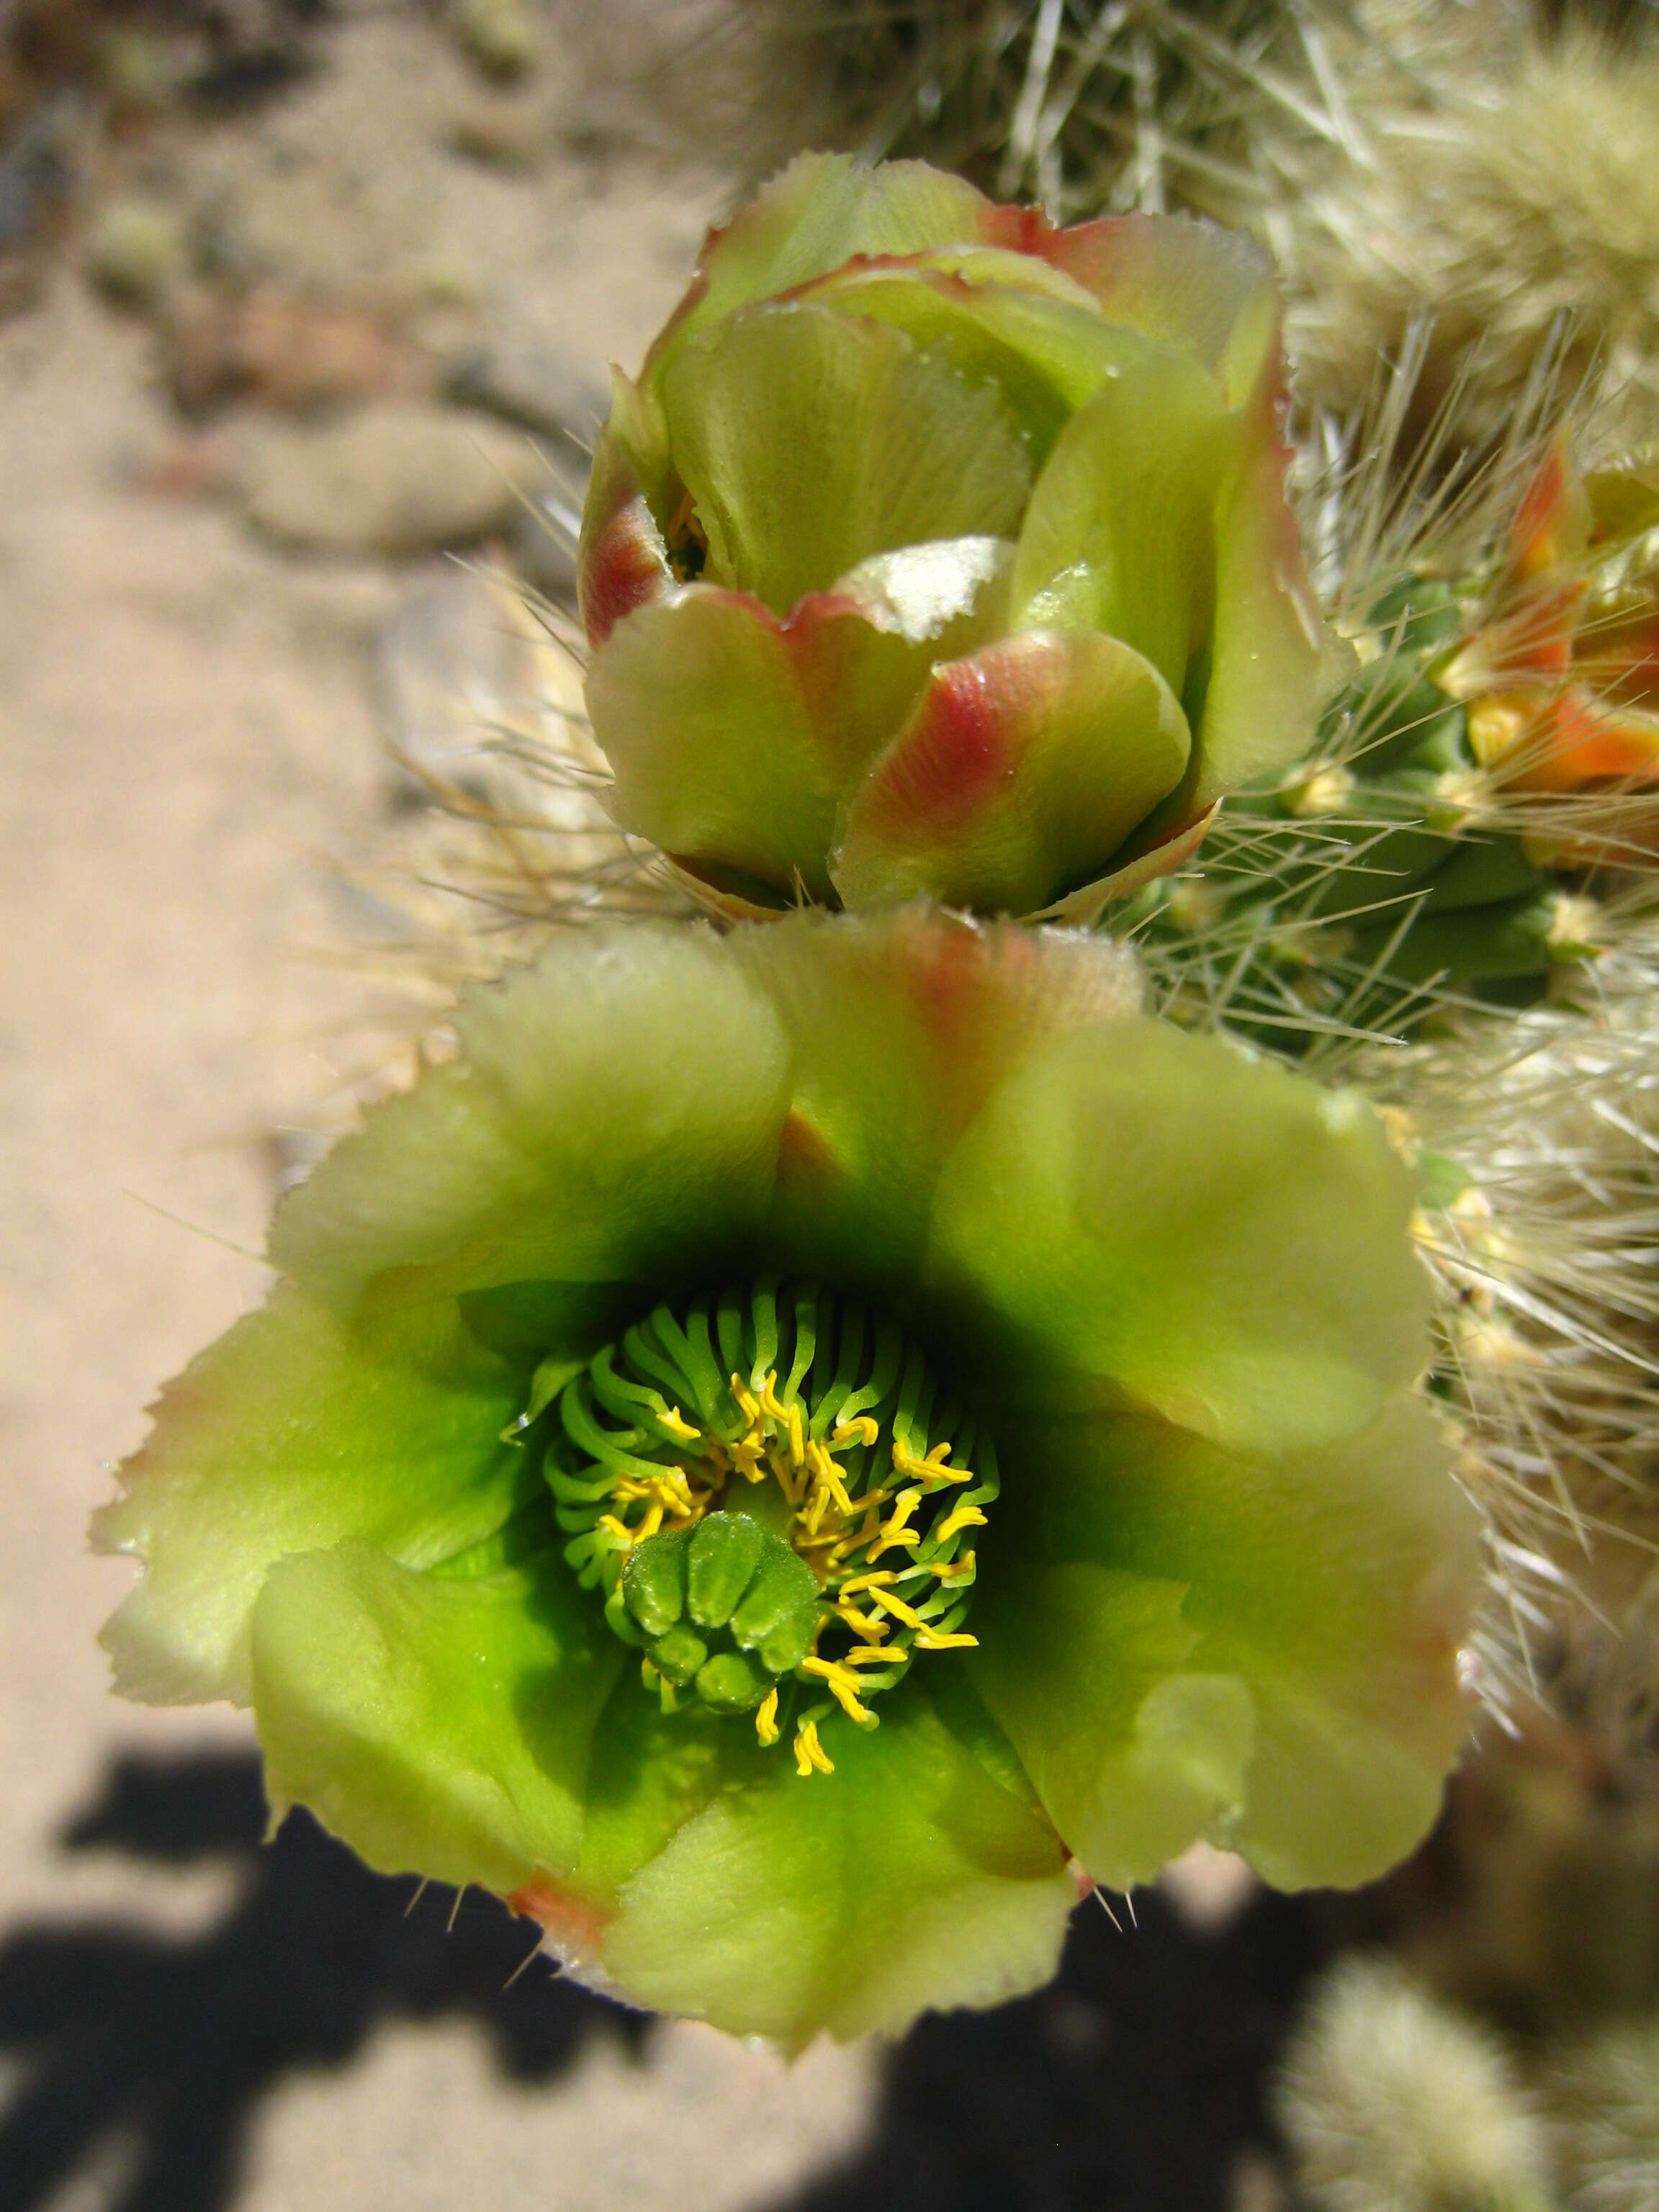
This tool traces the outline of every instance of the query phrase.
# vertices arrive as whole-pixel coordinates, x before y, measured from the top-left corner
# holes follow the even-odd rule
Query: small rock
[[[403,555],[472,543],[508,527],[519,508],[520,485],[534,485],[539,466],[525,441],[485,418],[424,404],[386,403],[368,406],[326,429],[269,431],[252,446],[245,476],[249,517],[262,531],[299,547],[343,553]]]
[[[140,307],[153,307],[185,275],[190,257],[185,226],[175,210],[159,200],[135,195],[112,200],[100,215],[88,246],[88,266],[94,283],[112,299]]]
[[[113,29],[99,43],[94,58],[95,81],[114,114],[124,118],[151,115],[169,105],[179,88],[182,74],[176,49],[165,40],[144,30]]]
[[[500,80],[510,80],[524,74],[536,60],[540,34],[534,11],[526,0],[451,0],[450,20],[454,34],[461,47],[485,74]]]
[[[222,398],[240,393],[276,408],[297,410],[347,401],[417,394],[428,379],[422,363],[384,321],[366,313],[304,301],[263,286],[243,295],[196,286],[176,303],[168,337],[169,374],[175,397],[185,411],[198,412]]]
[[[76,147],[85,111],[80,97],[73,90],[40,103],[27,112],[0,144],[0,315],[29,306],[39,295],[43,280],[45,253],[65,222],[75,178]]]
[[[172,435],[147,448],[118,453],[114,459],[114,478],[123,488],[151,495],[190,499],[217,496],[238,489],[239,479],[234,453],[222,434],[216,430],[192,429]]]
[[[528,429],[553,435],[572,431],[587,443],[609,411],[609,398],[603,385],[587,368],[552,346],[492,346],[470,355],[451,369],[447,387],[450,397],[459,403],[483,408]]]
[[[556,126],[544,103],[502,100],[498,94],[464,111],[453,125],[450,140],[455,150],[475,161],[505,170],[526,173],[535,170],[545,161],[552,149]]]

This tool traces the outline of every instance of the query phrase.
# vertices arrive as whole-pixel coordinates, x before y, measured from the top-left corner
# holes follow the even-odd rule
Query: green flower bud
[[[97,1534],[148,1565],[106,1634],[128,1695],[252,1704],[275,1810],[303,1802],[376,1867],[486,1887],[541,1920],[562,1957],[635,2001],[784,2042],[902,2027],[922,2006],[993,2002],[1041,1982],[1055,1962],[1079,1869],[1114,1887],[1144,1880],[1200,1834],[1229,1844],[1280,1884],[1363,1881],[1410,1849],[1429,1825],[1467,1720],[1456,1668],[1476,1575],[1473,1518],[1413,1381],[1428,1358],[1427,1284],[1410,1247],[1413,1180],[1359,1103],[1142,1017],[1130,958],[1102,936],[981,927],[913,907],[881,918],[796,916],[716,939],[698,929],[599,928],[461,1008],[459,1055],[384,1104],[282,1206],[271,1239],[276,1290],[172,1386]]]
[[[578,558],[593,732],[614,770],[616,819],[662,848],[711,902],[870,904],[922,893],[987,913],[1097,910],[1109,891],[1180,862],[1224,791],[1305,750],[1320,706],[1322,633],[1285,494],[1277,312],[1263,261],[1246,241],[1185,219],[1132,215],[1057,230],[1038,211],[994,205],[961,180],[910,162],[861,170],[842,157],[805,156],[708,243],[690,292],[651,349],[637,385],[621,376],[596,453]]]

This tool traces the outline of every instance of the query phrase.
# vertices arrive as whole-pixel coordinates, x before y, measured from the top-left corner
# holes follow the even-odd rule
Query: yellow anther
[[[762,1747],[769,1747],[778,1741],[780,1733],[777,1723],[779,1692],[775,1686],[763,1700],[756,1714],[756,1729]]]
[[[631,1547],[637,1539],[635,1531],[614,1515],[606,1514],[600,1516],[596,1526],[617,1540],[624,1547]]]
[[[830,1474],[834,1472],[834,1463],[823,1444],[816,1438],[805,1442],[804,1452],[805,1463],[811,1474],[819,1481],[827,1480]]]
[[[922,1540],[921,1534],[915,1531],[902,1531],[896,1534],[885,1537],[871,1547],[868,1556],[872,1559],[879,1558],[888,1548],[904,1548],[912,1553],[918,1547]]]
[[[747,1426],[752,1429],[759,1423],[761,1409],[758,1401],[734,1372],[730,1377],[730,1385],[738,1411]]]
[[[869,1593],[871,1601],[914,1629],[921,1632],[924,1626],[921,1618],[913,1608],[885,1588],[872,1588]]]
[[[684,1419],[679,1408],[675,1407],[659,1417],[659,1424],[681,1440],[688,1442],[701,1441],[702,1432]]]
[[[822,1477],[822,1488],[834,1500],[838,1510],[844,1518],[850,1518],[855,1510],[839,1470],[831,1461],[829,1465],[827,1473]]]
[[[763,1443],[757,1435],[746,1435],[731,1447],[734,1470],[741,1474],[751,1484],[763,1481],[769,1469],[763,1462]]]
[[[834,1772],[834,1765],[819,1741],[816,1722],[806,1722],[798,1730],[794,1741],[797,1775],[805,1778],[814,1771],[826,1774]]]
[[[945,1483],[958,1485],[973,1480],[972,1470],[968,1468],[954,1469],[945,1466],[952,1448],[948,1441],[934,1446],[925,1457],[917,1457],[896,1438],[892,1449],[892,1462],[895,1471],[902,1478],[921,1475],[929,1488]]]
[[[957,1561],[936,1561],[927,1563],[935,1575],[942,1581],[951,1581],[975,1572],[976,1554],[970,1551]]]
[[[848,1597],[878,1586],[892,1583],[897,1577],[896,1571],[882,1569],[867,1572],[849,1578],[842,1586],[839,1595],[843,1597]]]
[[[928,1651],[977,1647],[978,1639],[970,1634],[940,1632],[923,1626],[917,1635],[917,1648]]]
[[[896,1663],[902,1662],[908,1656],[901,1646],[875,1645],[853,1647],[842,1656],[842,1664],[851,1667],[865,1664]]]
[[[872,1563],[888,1548],[904,1547],[914,1548],[921,1540],[920,1534],[906,1526],[923,1496],[922,1489],[917,1487],[901,1492],[894,1511],[886,1522],[880,1524],[878,1539],[870,1547],[869,1557]]]
[[[837,1602],[834,1609],[838,1618],[860,1635],[874,1642],[879,1642],[885,1638],[887,1631],[884,1624],[859,1611],[848,1602]]]
[[[841,1446],[856,1440],[868,1448],[875,1446],[880,1433],[878,1423],[869,1415],[861,1414],[838,1425],[831,1434],[831,1443]]]
[[[858,1698],[855,1676],[843,1665],[813,1656],[801,1662],[801,1671],[822,1677],[832,1694],[851,1718],[862,1723],[873,1717]]]
[[[935,1532],[935,1540],[941,1545],[950,1540],[951,1537],[966,1528],[986,1525],[987,1516],[981,1510],[970,1505],[962,1505],[952,1511]]]

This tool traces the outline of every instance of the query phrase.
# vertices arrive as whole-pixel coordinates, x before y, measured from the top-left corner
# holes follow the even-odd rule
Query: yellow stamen
[[[988,1516],[976,1507],[964,1504],[956,1509],[935,1531],[935,1540],[942,1545],[963,1528],[986,1525]]]
[[[976,1565],[976,1554],[970,1551],[957,1561],[936,1561],[928,1563],[933,1572],[942,1581],[951,1581],[973,1573]]]
[[[735,1372],[730,1377],[730,1385],[738,1413],[747,1426],[751,1429],[758,1425],[761,1414],[761,1405]]]
[[[917,1635],[917,1648],[928,1651],[977,1647],[978,1639],[970,1634],[942,1632],[923,1626]]]
[[[769,1747],[778,1741],[780,1733],[777,1723],[779,1692],[775,1686],[762,1703],[756,1714],[757,1734],[763,1747]]]
[[[945,1466],[953,1447],[948,1441],[937,1445],[924,1457],[917,1457],[896,1438],[892,1449],[892,1462],[895,1471],[902,1477],[921,1476],[927,1486],[932,1487],[942,1483],[961,1484],[973,1480],[972,1469],[953,1469]]]
[[[830,1461],[821,1480],[821,1487],[832,1498],[843,1518],[851,1518],[855,1510],[838,1468]]]
[[[805,1441],[804,1450],[805,1463],[811,1474],[819,1481],[825,1481],[836,1470],[829,1452],[822,1443],[816,1439]]]
[[[861,1443],[867,1448],[873,1447],[879,1437],[879,1425],[874,1419],[866,1414],[861,1414],[838,1425],[831,1435],[831,1444],[841,1445],[855,1440]]]
[[[873,1642],[878,1642],[885,1638],[887,1631],[884,1624],[860,1613],[849,1603],[837,1601],[834,1609],[837,1617],[858,1633]]]
[[[834,1772],[834,1765],[819,1742],[816,1722],[806,1722],[798,1730],[794,1741],[797,1775],[805,1778],[814,1771],[826,1774]]]
[[[890,1584],[897,1579],[896,1570],[878,1570],[851,1577],[842,1585],[839,1595],[844,1599],[878,1586]]]
[[[801,1662],[801,1671],[817,1675],[824,1680],[830,1692],[851,1718],[859,1723],[868,1722],[872,1717],[858,1698],[855,1678],[848,1669],[841,1664],[813,1656]]]
[[[880,1526],[878,1540],[870,1547],[869,1557],[872,1564],[888,1548],[904,1547],[914,1549],[921,1540],[919,1533],[907,1529],[907,1524],[922,1498],[923,1492],[919,1486],[901,1492],[893,1514]]]
[[[921,1632],[924,1626],[921,1618],[914,1609],[885,1588],[872,1588],[869,1593],[871,1601],[885,1611],[890,1612],[906,1625]]]
[[[752,1484],[763,1481],[769,1470],[763,1463],[763,1445],[757,1437],[745,1436],[731,1447],[734,1469]]]
[[[853,1667],[863,1664],[896,1663],[903,1661],[908,1656],[901,1646],[879,1645],[853,1647],[843,1655],[841,1663],[845,1666]]]
[[[660,1425],[669,1430],[671,1433],[685,1442],[699,1442],[703,1432],[685,1419],[678,1407],[675,1407],[659,1417]]]

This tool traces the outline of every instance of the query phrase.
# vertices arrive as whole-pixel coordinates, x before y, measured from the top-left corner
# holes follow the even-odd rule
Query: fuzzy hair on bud
[[[1486,2032],[1440,2002],[1392,1959],[1351,1955],[1326,1973],[1292,2041],[1278,2084],[1275,2112],[1291,2148],[1299,2186],[1315,2212],[1547,2212],[1547,2138],[1502,2048]]]

